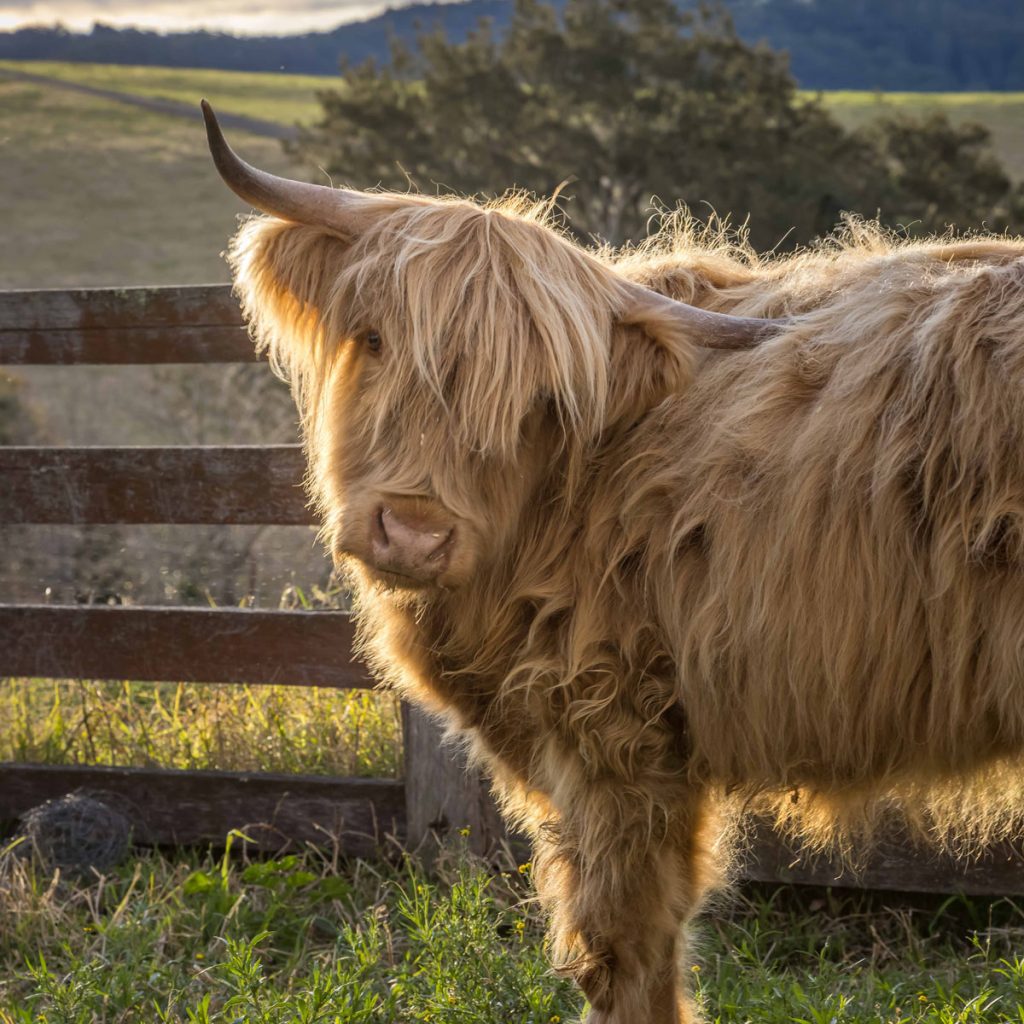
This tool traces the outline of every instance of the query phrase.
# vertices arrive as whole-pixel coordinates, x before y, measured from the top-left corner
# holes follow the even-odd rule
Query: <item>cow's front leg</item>
[[[561,968],[576,980],[592,1007],[587,1024],[689,1024],[698,1018],[679,978],[679,963],[685,956],[683,928],[718,877],[713,846],[719,834],[712,814],[698,792],[680,793],[678,800],[654,810],[644,794],[628,788],[590,792],[543,831],[537,842],[537,885],[551,909],[553,946]]]

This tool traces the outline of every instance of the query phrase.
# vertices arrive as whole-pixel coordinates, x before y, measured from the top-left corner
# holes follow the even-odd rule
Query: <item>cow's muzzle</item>
[[[420,584],[432,583],[449,567],[455,537],[454,525],[429,516],[383,503],[375,510],[370,528],[372,560],[373,567],[381,572],[405,578]]]

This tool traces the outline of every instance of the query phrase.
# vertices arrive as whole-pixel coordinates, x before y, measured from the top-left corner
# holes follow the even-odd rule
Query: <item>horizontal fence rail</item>
[[[209,286],[111,289],[16,291],[0,293],[0,365],[231,363],[252,362],[258,358],[243,323],[240,310],[228,285]]]
[[[0,636],[4,637],[0,660],[0,675],[11,676],[186,682],[219,682],[361,688],[374,685],[364,666],[352,656],[353,626],[346,612],[266,611],[231,609],[86,606],[0,606]]]
[[[307,525],[315,523],[301,485],[306,465],[300,445],[272,446],[176,447],[92,447],[72,448],[0,447],[0,524],[202,524],[229,525]]]
[[[399,780],[346,778],[256,772],[252,773],[22,764],[0,764],[0,819],[16,819],[44,801],[82,790],[123,809],[134,825],[136,841],[164,845],[222,843],[230,829],[239,829],[256,844],[274,849],[296,840],[323,844],[338,839],[345,854],[372,857],[391,838],[405,835],[405,785]]]
[[[895,832],[880,838],[861,862],[848,865],[833,857],[804,852],[765,826],[755,830],[743,862],[741,875],[745,880],[863,888],[891,891],[933,893],[963,892],[970,895],[989,896],[1024,894],[1024,848],[1021,843],[999,843],[980,852],[972,859],[959,858],[916,843],[908,836]]]
[[[27,330],[0,331],[0,364],[17,365],[102,364],[123,365],[256,362],[257,358],[252,342],[243,327],[204,326],[191,328],[77,329],[49,333]]]
[[[144,326],[190,327],[204,325],[241,325],[244,321],[237,301],[233,296],[229,284],[211,285],[109,288],[15,290],[0,292],[0,331],[29,329],[51,334],[67,329],[82,328],[136,328]]]

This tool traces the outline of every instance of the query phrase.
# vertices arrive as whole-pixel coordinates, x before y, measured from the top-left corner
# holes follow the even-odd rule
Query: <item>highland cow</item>
[[[308,451],[310,483],[333,555],[351,582],[362,650],[379,677],[471,739],[507,815],[533,837],[537,884],[550,910],[554,952],[588,997],[593,1024],[678,1024],[694,1014],[679,979],[684,925],[717,877],[737,808],[756,807],[794,834],[819,844],[865,831],[880,808],[901,807],[934,838],[986,840],[1016,827],[1024,746],[1024,240],[984,237],[901,243],[863,225],[811,250],[763,261],[742,247],[675,229],[621,254],[584,249],[551,226],[546,209],[515,197],[496,202],[339,190],[277,179],[238,160],[206,107],[211,150],[226,184],[265,214],[243,225],[229,251],[237,288],[256,340],[293,385]]]

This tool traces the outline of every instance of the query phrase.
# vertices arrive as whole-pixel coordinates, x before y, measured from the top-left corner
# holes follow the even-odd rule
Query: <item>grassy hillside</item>
[[[187,283],[227,280],[227,272],[219,255],[244,207],[229,194],[212,169],[198,112],[199,87],[195,92],[197,111],[194,122],[52,87],[10,80],[0,74],[0,175],[6,195],[16,200],[5,204],[5,243],[0,254],[0,288]],[[272,170],[289,173],[289,165],[278,142],[235,132],[237,147],[254,161]]]
[[[314,119],[318,111],[315,90],[337,86],[338,78],[331,76],[284,75],[211,70],[24,61],[0,61],[0,72],[6,68],[116,91],[174,100],[196,106],[200,97],[205,97],[217,107],[236,113],[287,124]]]
[[[153,68],[0,61],[0,178],[15,201],[5,212],[5,245],[0,253],[0,288],[114,284],[187,283],[227,279],[220,253],[244,205],[235,202],[212,172],[198,113],[195,122],[45,85],[14,81],[2,75],[5,67],[141,96],[170,98],[192,106],[204,95],[221,110],[287,123],[310,121],[317,113],[315,90],[337,84],[336,78]],[[1016,177],[1024,177],[1024,94],[888,94],[841,92],[825,94],[825,101],[843,122],[853,127],[888,111],[922,112],[943,108],[956,120],[980,120],[992,129],[995,149]],[[275,141],[235,132],[231,136],[244,155],[271,170],[298,175]]]
[[[750,43],[764,42],[774,50],[788,52],[794,77],[810,89],[1024,89],[1024,66],[1020,61],[1024,32],[1019,0],[867,0],[839,3],[834,0],[724,0],[740,38]],[[512,0],[434,0],[414,3],[386,10],[366,20],[345,23],[332,30],[289,35],[233,37],[205,30],[163,33],[106,27],[92,34],[73,33],[56,26],[0,34],[0,56],[11,59],[94,61],[271,72],[294,69],[317,74],[334,75],[341,56],[357,64],[369,59],[387,61],[393,39],[413,47],[423,29],[441,28],[451,39],[462,41],[485,17],[499,34],[511,20]],[[699,0],[679,0],[681,7],[696,8]],[[556,9],[564,8],[566,0],[549,0]]]

